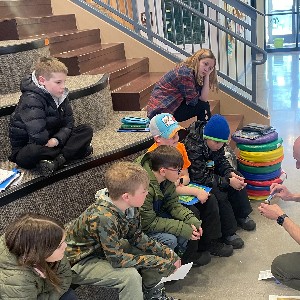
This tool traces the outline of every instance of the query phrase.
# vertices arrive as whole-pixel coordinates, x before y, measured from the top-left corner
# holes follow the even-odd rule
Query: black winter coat
[[[74,123],[73,112],[67,97],[58,107],[51,95],[34,84],[30,75],[22,79],[21,84],[21,90],[22,94],[18,104],[14,112],[11,116],[10,121],[9,135],[12,148],[12,152],[17,151],[27,145],[32,143],[45,146],[50,138],[56,138],[59,142],[59,146],[63,146],[70,136]]]
[[[225,157],[224,146],[218,151],[212,151],[207,145],[206,141],[203,137],[203,130],[206,122],[200,121],[195,121],[188,129],[188,133],[184,141],[184,142],[191,165],[189,168],[189,174],[191,182],[200,184],[212,187],[215,181],[219,187],[224,188],[228,187],[228,180],[230,173],[235,171]],[[210,167],[210,163],[208,163],[212,161],[214,162],[214,167]]]

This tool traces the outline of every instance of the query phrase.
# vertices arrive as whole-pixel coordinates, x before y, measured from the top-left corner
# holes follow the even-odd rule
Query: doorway
[[[299,12],[300,0],[266,0],[265,3],[265,47],[266,51],[270,52],[281,51],[286,51],[299,50],[299,29],[300,21]]]

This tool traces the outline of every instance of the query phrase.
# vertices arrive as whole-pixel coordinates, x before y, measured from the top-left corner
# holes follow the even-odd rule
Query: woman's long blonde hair
[[[203,77],[198,75],[198,71],[199,61],[206,58],[210,58],[214,60],[216,66],[216,59],[214,55],[210,49],[204,49],[204,48],[199,50],[191,56],[184,61],[178,64],[180,66],[185,65],[190,68],[194,70],[196,79],[198,84],[203,87]],[[214,89],[218,90],[217,74],[215,66],[214,69],[211,73],[209,77],[209,85],[210,89],[214,90]]]
[[[22,266],[37,268],[43,273],[48,281],[53,285],[56,290],[59,290],[60,281],[56,273],[57,267],[57,262],[51,263],[46,262],[46,258],[52,255],[55,250],[59,247],[64,235],[64,231],[63,224],[53,218],[33,213],[27,213],[21,215],[7,227],[5,234],[5,239],[8,250],[17,257],[18,263]]]

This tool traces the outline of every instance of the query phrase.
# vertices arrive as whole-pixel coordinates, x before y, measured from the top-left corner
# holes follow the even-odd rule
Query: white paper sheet
[[[194,263],[189,263],[184,265],[183,265],[174,272],[174,273],[167,277],[163,277],[159,283],[156,285],[158,285],[165,282],[169,281],[178,280],[185,278],[185,277],[190,270],[193,264]]]

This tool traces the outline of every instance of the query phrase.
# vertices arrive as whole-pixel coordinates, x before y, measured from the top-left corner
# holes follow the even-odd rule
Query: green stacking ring
[[[236,145],[240,150],[254,152],[261,152],[274,150],[278,148],[282,145],[283,141],[283,139],[282,138],[278,138],[278,139],[269,143],[263,144],[243,144],[237,143]]]
[[[261,174],[270,173],[279,169],[280,169],[281,165],[281,162],[278,163],[274,165],[261,167],[255,167],[242,164],[239,161],[238,166],[238,168],[241,170],[251,173],[256,174]]]

